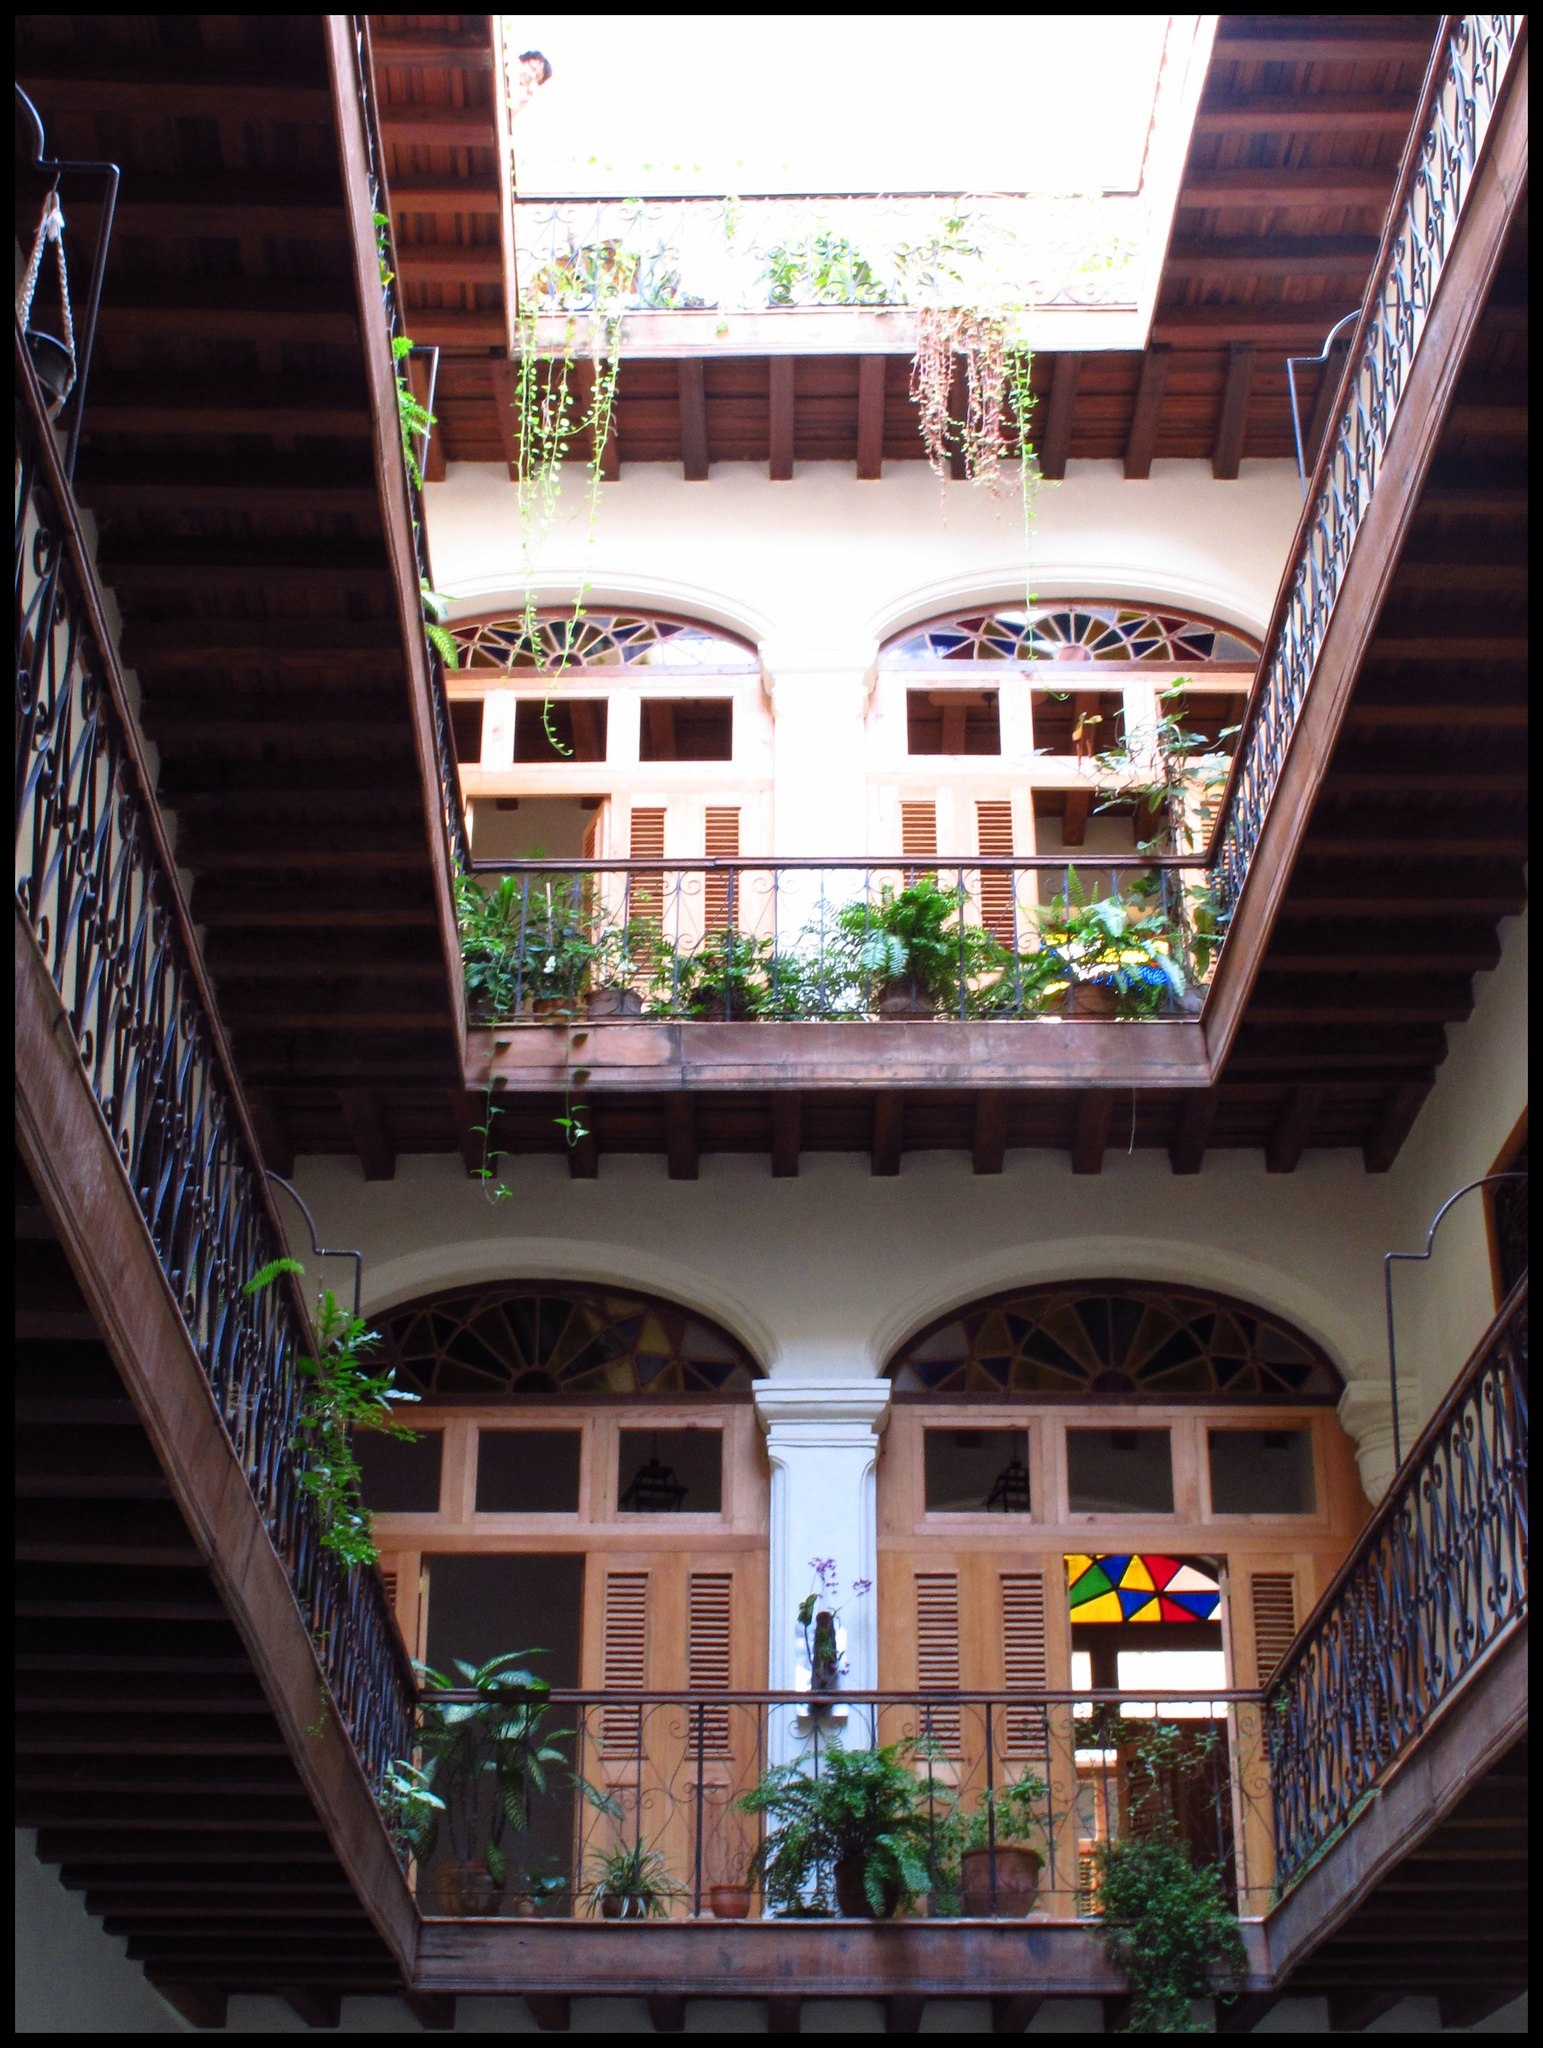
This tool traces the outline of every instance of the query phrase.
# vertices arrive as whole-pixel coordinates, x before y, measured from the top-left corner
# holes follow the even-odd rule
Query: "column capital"
[[[888,1379],[805,1381],[796,1385],[763,1380],[754,1386],[754,1397],[759,1421],[769,1437],[790,1437],[805,1443],[855,1444],[877,1437],[887,1421],[892,1388]]]
[[[1382,1499],[1394,1475],[1392,1412],[1391,1393],[1385,1377],[1377,1378],[1351,1378],[1341,1396],[1336,1410],[1342,1426],[1355,1443],[1357,1464],[1365,1494],[1374,1505]],[[1399,1388],[1399,1419],[1403,1450],[1407,1453],[1418,1435],[1420,1425],[1418,1389],[1406,1383]]]

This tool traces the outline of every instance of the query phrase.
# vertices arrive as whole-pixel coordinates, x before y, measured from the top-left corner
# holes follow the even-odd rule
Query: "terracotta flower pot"
[[[891,1919],[900,1905],[900,1895],[892,1888],[886,1889],[883,1912],[876,1914],[864,1886],[865,1859],[859,1855],[840,1859],[834,1866],[834,1888],[838,1912],[842,1917],[865,1919]]]
[[[713,1884],[709,1889],[709,1904],[713,1917],[724,1920],[742,1920],[749,1917],[752,1901],[752,1890],[749,1885],[737,1883]]]
[[[532,998],[531,1013],[536,1020],[556,1021],[572,1014],[574,1007],[570,999],[564,996]]]
[[[587,1015],[592,1019],[641,1016],[643,1012],[643,999],[637,991],[629,987],[596,987],[589,992],[586,1002]]]
[[[937,1001],[919,984],[906,977],[882,983],[875,992],[874,1008],[878,1016],[889,1019],[915,1019],[936,1017]]]
[[[1067,990],[1064,1005],[1064,1015],[1083,1018],[1112,1018],[1117,1014],[1118,994],[1112,983],[1097,981],[1073,981]]]
[[[995,1850],[996,1880],[994,1905],[992,1897],[991,1870],[992,1852],[984,1849],[965,1852],[961,1858],[963,1912],[970,1917],[1026,1917],[1037,1897],[1042,1859],[1037,1851],[1022,1848],[1000,1847]]]
[[[425,1904],[430,1912],[455,1917],[486,1917],[495,1913],[502,1897],[502,1887],[495,1883],[482,1861],[443,1864],[428,1874],[425,1885]]]

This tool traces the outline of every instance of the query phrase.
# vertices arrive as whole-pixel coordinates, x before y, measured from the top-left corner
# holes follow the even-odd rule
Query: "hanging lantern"
[[[63,244],[64,219],[56,187],[46,197],[29,261],[17,294],[17,314],[24,331],[27,348],[51,417],[56,417],[74,385],[77,367],[66,263]],[[50,242],[54,245],[59,285],[61,338],[43,328],[34,317],[34,300],[45,250]]]
[[[1018,1457],[1014,1456],[998,1475],[984,1505],[987,1511],[1027,1514],[1030,1510],[1030,1482],[1027,1468]]]
[[[679,1510],[689,1488],[677,1480],[673,1469],[661,1463],[653,1454],[638,1471],[620,1498],[619,1505],[623,1511],[645,1513],[675,1512]]]

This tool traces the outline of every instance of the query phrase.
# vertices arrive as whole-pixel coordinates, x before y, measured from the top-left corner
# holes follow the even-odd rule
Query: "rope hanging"
[[[46,245],[52,241],[55,250],[64,332],[63,346],[68,358],[68,379],[58,389],[43,365],[34,360],[41,378],[53,396],[55,409],[67,398],[76,381],[77,363],[67,268],[63,242],[64,219],[56,185],[45,199],[27,268],[17,292],[17,316],[25,334],[51,343],[55,337],[37,334],[28,324]]]

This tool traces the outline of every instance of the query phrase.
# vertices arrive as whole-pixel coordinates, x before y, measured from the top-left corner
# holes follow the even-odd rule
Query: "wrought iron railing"
[[[515,1915],[636,1917],[642,1901],[606,1907],[606,1894],[629,1896],[617,1855],[649,1857],[658,1916],[839,1913],[851,1879],[817,1856],[793,1894],[766,1865],[779,1821],[742,1807],[769,1767],[786,1765],[818,1781],[834,1745],[850,1753],[894,1744],[916,1787],[907,1825],[928,1881],[914,1909],[939,1917],[1096,1916],[1103,1851],[1124,1836],[1162,1831],[1186,1842],[1195,1861],[1216,1867],[1239,1913],[1265,1911],[1273,1873],[1259,1697],[1256,1693],[842,1692],[818,1703],[798,1693],[553,1691],[539,1737],[565,1757],[526,1798],[523,1828],[504,1832],[508,1871],[490,1910]],[[444,1829],[417,1887],[427,1913],[466,1911],[465,1882]],[[465,1829],[475,1857],[487,1828]],[[435,1706],[477,1695],[437,1693]],[[1012,1850],[1030,1852],[1032,1871]]]
[[[1141,194],[1053,200],[1022,194],[872,194],[625,198],[543,197],[515,201],[515,262],[521,311],[533,313],[715,310],[724,313],[818,306],[912,308],[941,305],[1132,308],[1136,300],[1136,267],[1148,204]]]
[[[438,371],[438,348],[410,348],[406,354],[398,353],[398,343],[409,342],[397,290],[397,264],[383,172],[384,156],[373,81],[367,17],[351,17],[351,44],[365,143],[367,184],[380,255],[380,290],[394,378],[407,377],[409,361],[421,361],[426,371],[421,402],[432,415]],[[440,807],[453,872],[462,872],[470,865],[470,851],[441,652],[425,633],[422,649],[428,677]],[[423,431],[414,455],[418,475],[404,459],[401,475],[421,592],[434,592],[421,480],[427,457],[428,428]],[[366,346],[374,345],[367,332]]]
[[[1523,16],[1451,17],[1406,152],[1370,292],[1347,354],[1345,376],[1332,427],[1319,457],[1294,557],[1264,641],[1268,651],[1249,704],[1212,844],[1213,884],[1224,919],[1236,904],[1315,671],[1325,636],[1380,475],[1384,455],[1512,58]]]
[[[372,1787],[411,1735],[413,1678],[375,1573],[345,1569],[319,1544],[315,1511],[302,1487],[294,1443],[297,1421],[296,1354],[314,1348],[296,1297],[278,1288],[248,1299],[241,1289],[284,1246],[204,972],[151,782],[138,743],[80,525],[18,330],[15,602],[17,643],[15,896],[63,1007],[78,1057],[263,1523],[286,1570],[331,1694]]]
[[[480,1022],[540,1023],[583,1014],[601,1024],[644,1016],[715,1021],[956,1017],[991,1020],[1073,1017],[1176,1018],[1196,1015],[1210,968],[1212,924],[1204,873],[1177,860],[905,855],[886,860],[722,858],[692,861],[526,861],[498,867],[462,889],[461,908],[470,1013]]]
[[[1527,1282],[1523,1278],[1411,1452],[1355,1548],[1266,1688],[1279,1881],[1290,1882],[1353,1816],[1359,1804],[1430,1722],[1479,1662],[1526,1613],[1527,1471]]]

